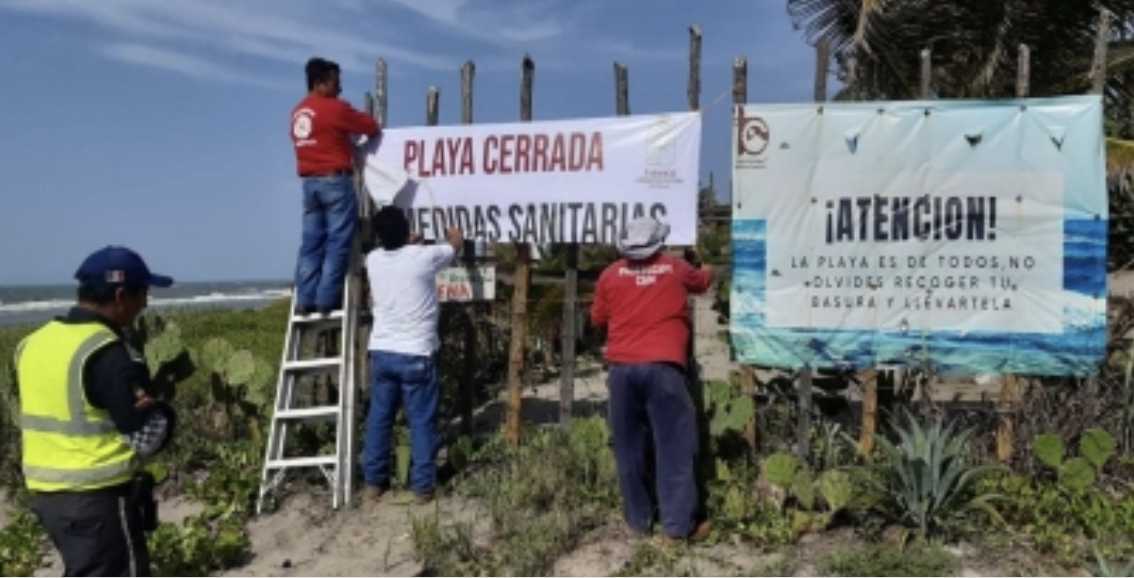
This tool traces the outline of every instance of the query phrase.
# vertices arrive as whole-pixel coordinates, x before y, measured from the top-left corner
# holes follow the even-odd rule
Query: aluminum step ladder
[[[337,509],[351,500],[353,475],[355,424],[355,399],[359,375],[356,350],[359,312],[360,259],[357,241],[352,252],[350,268],[344,282],[342,309],[326,314],[296,315],[296,292],[293,291],[273,413],[271,420],[256,508],[257,514],[261,513],[267,496],[278,489],[290,470],[309,468],[318,468],[331,486],[332,508]],[[289,427],[330,419],[335,425],[335,450],[333,454],[305,456],[286,456]],[[338,400],[335,404],[296,407],[296,390],[301,378],[326,373],[337,376]],[[339,330],[338,351],[336,356],[302,359],[304,337],[335,329]]]

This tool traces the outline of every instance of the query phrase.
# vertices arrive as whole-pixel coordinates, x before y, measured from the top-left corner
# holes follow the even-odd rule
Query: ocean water
[[[765,324],[766,222],[762,220],[733,220],[734,273],[731,300],[732,318],[731,334],[740,362],[777,367],[868,367],[886,363],[927,364],[946,374],[1007,373],[1042,375],[1084,375],[1094,372],[1106,352],[1106,254],[1107,222],[1103,220],[1065,220],[1062,308],[1064,330],[1060,333],[1029,333],[933,331],[878,331],[769,328]]]
[[[253,308],[263,306],[277,300],[289,298],[291,294],[291,281],[285,280],[255,281],[180,282],[169,288],[151,288],[149,300],[149,310],[154,311],[181,309],[223,308]],[[75,303],[76,285],[46,285],[0,286],[0,326],[41,322],[64,313]]]

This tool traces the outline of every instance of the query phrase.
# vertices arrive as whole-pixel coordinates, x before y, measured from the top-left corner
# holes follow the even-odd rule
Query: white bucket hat
[[[654,218],[642,216],[634,219],[628,223],[621,236],[616,242],[617,249],[623,256],[631,260],[643,260],[652,256],[661,249],[670,231],[669,225],[658,221]]]

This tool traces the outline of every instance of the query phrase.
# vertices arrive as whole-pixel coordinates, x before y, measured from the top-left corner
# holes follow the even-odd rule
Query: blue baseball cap
[[[119,246],[108,246],[93,253],[86,258],[75,273],[75,277],[80,283],[101,284],[120,284],[132,286],[145,286],[168,287],[173,284],[173,279],[168,276],[153,274],[139,255],[130,249]]]

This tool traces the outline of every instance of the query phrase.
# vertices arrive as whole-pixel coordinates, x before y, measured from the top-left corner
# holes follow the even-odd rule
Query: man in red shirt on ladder
[[[687,349],[690,337],[690,323],[687,300],[690,293],[704,293],[713,281],[710,267],[695,268],[686,261],[661,252],[670,227],[646,216],[631,221],[616,245],[623,257],[605,269],[598,280],[590,316],[595,326],[607,328],[607,346],[605,356],[610,365],[608,381],[610,396],[609,420],[611,425],[625,520],[636,533],[649,534],[655,510],[649,486],[651,476],[647,469],[647,452],[651,443],[655,458],[658,508],[665,537],[676,540],[705,538],[711,529],[707,521],[696,521],[698,505],[695,465],[699,442],[696,411],[686,382]]]
[[[377,122],[369,115],[356,110],[337,96],[341,93],[340,68],[336,63],[320,58],[311,58],[306,65],[308,95],[292,110],[291,135],[296,153],[298,173],[302,180],[303,196],[302,238],[295,278],[297,312],[306,315],[316,310],[324,314],[340,307],[344,276],[347,270],[357,220],[357,201],[353,184],[353,135],[364,135],[373,139],[379,132]]]

